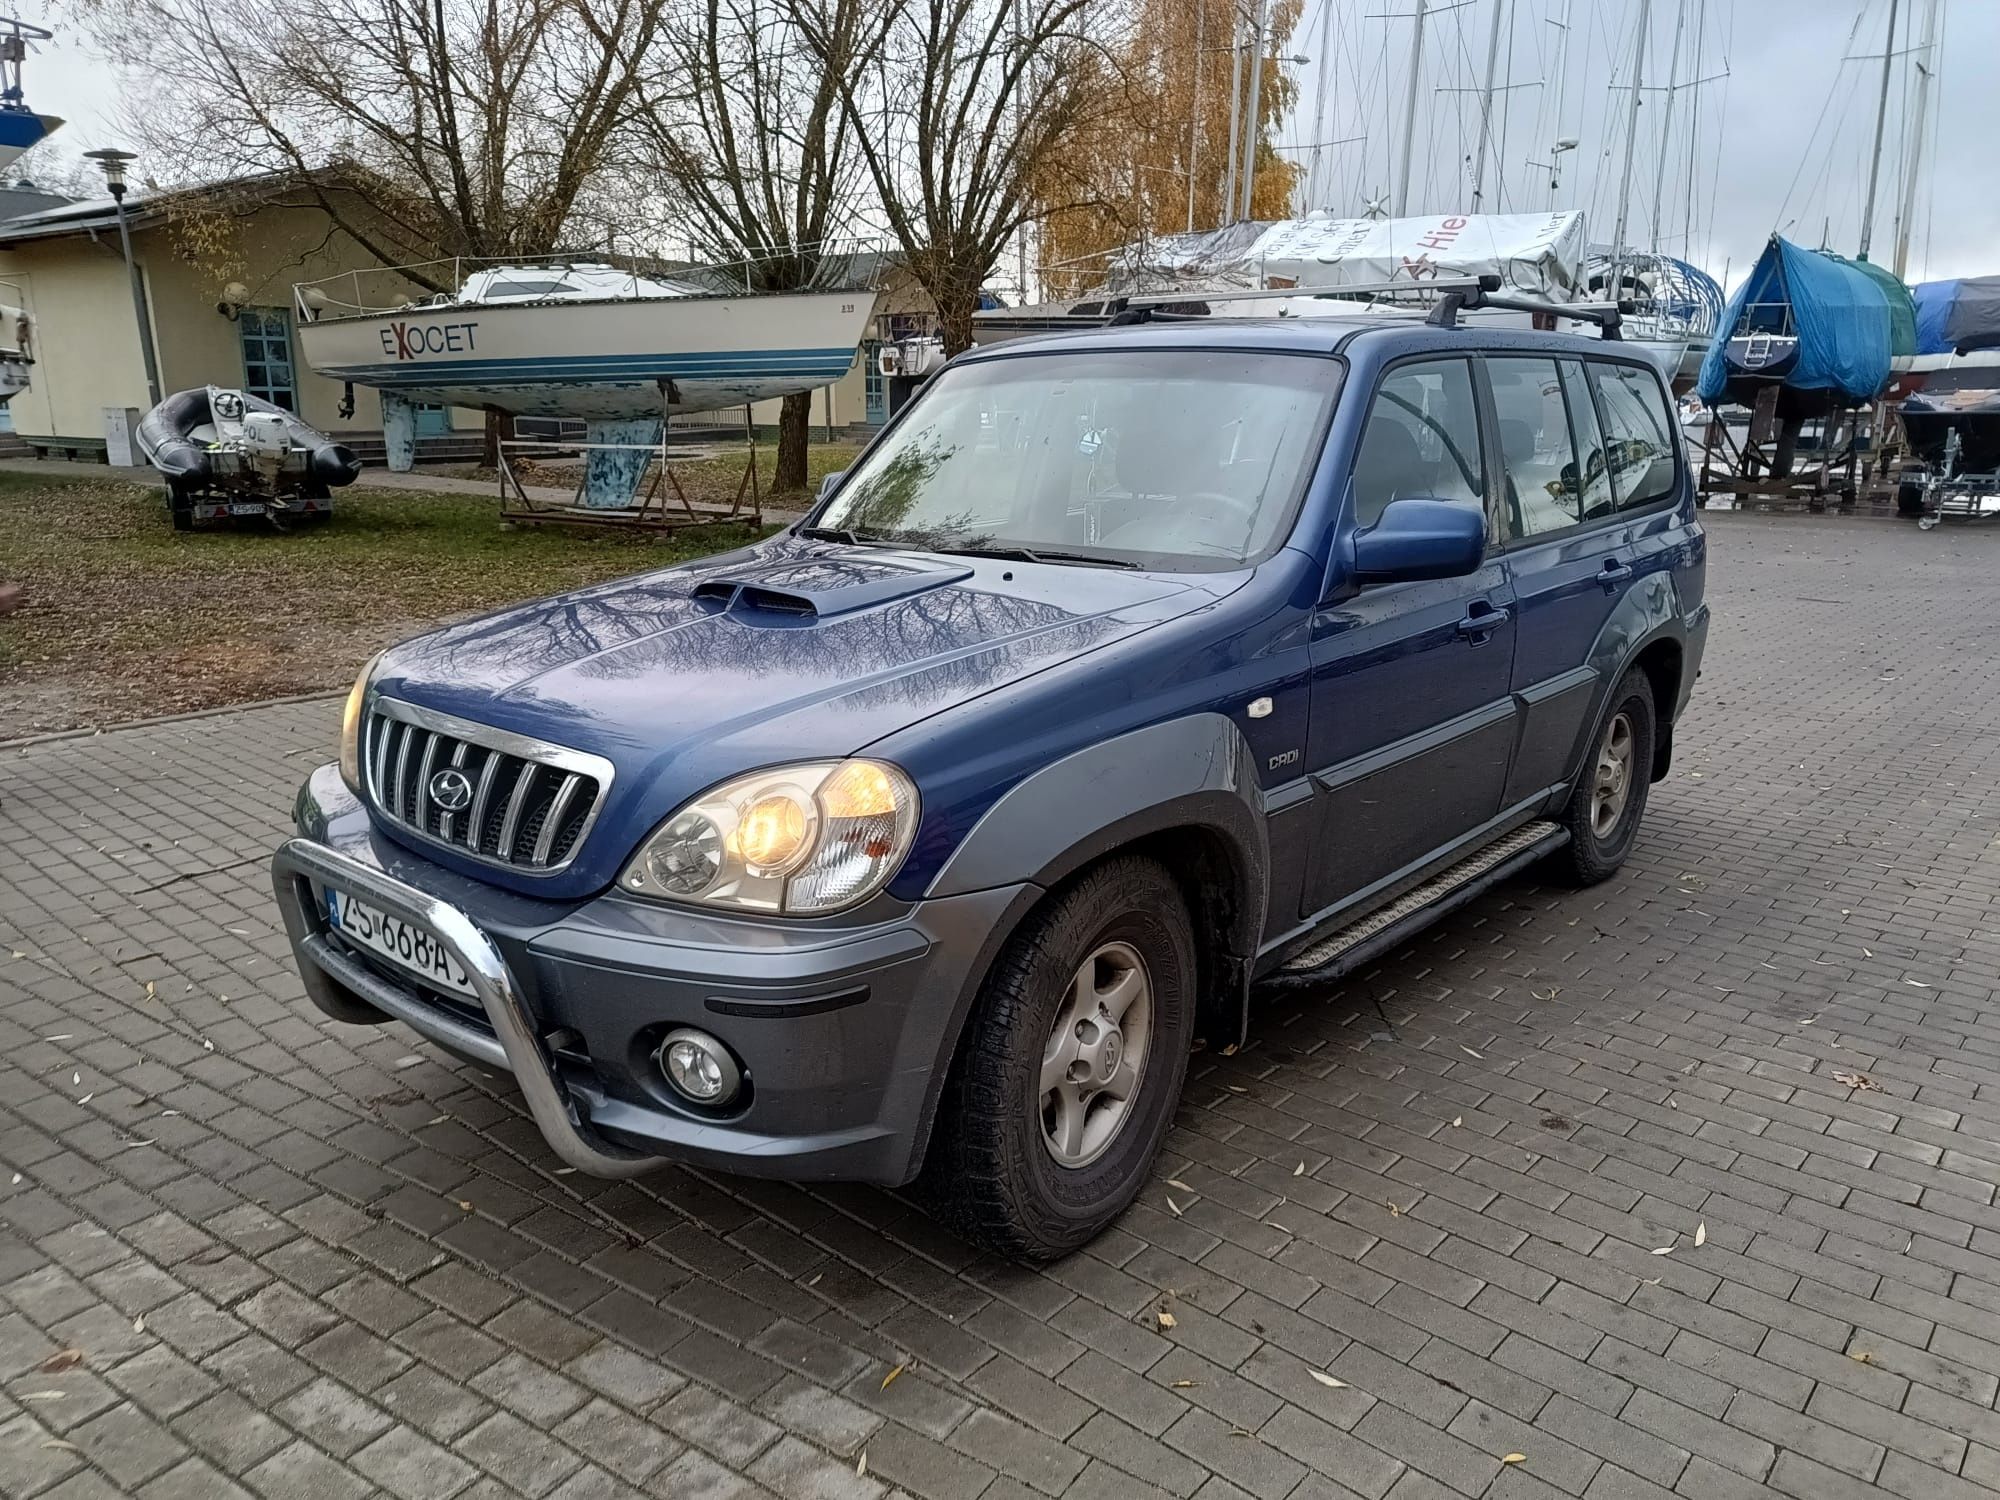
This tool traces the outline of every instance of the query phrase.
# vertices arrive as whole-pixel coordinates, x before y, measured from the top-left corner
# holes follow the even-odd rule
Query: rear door
[[[1404,877],[1495,817],[1516,730],[1509,688],[1515,639],[1511,594],[1502,562],[1495,555],[1470,577],[1371,586],[1330,600],[1314,612],[1311,645],[1313,679],[1306,763],[1313,776],[1316,836],[1302,915],[1311,916]],[[1349,504],[1357,530],[1373,524],[1390,500],[1418,496],[1485,508],[1488,485],[1472,365],[1467,358],[1422,358],[1389,365],[1375,389],[1352,470]]]
[[[1522,713],[1521,739],[1503,798],[1508,807],[1543,794],[1567,778],[1589,720],[1607,687],[1593,663],[1594,647],[1638,571],[1659,561],[1652,556],[1675,490],[1676,464],[1663,385],[1650,368],[1603,361],[1494,353],[1484,361],[1502,460],[1504,555],[1519,614],[1511,683]]]

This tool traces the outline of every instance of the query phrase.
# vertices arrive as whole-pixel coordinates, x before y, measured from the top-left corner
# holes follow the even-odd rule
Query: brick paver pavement
[[[1113,1495],[1641,1500],[1878,1494],[1949,1500],[2000,1490],[2000,1017],[1993,1011],[2000,958],[2000,536],[1865,522],[1720,516],[1712,524],[1716,626],[1704,682],[1630,870],[1589,893],[1512,883],[1322,1000],[1268,1005],[1241,1054],[1199,1057],[1158,1179],[1113,1233],[1041,1272],[977,1258],[891,1194],[759,1184],[683,1170],[613,1186],[558,1169],[502,1081],[441,1060],[399,1029],[348,1029],[315,1018],[288,966],[263,867],[295,784],[332,742],[332,705],[268,708],[0,753],[0,1495],[45,1497],[553,1497]]]

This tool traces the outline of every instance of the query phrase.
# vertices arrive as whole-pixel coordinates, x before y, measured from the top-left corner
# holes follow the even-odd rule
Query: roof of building
[[[0,184],[0,222],[20,216],[61,207],[72,201],[67,196],[42,190],[27,182]]]

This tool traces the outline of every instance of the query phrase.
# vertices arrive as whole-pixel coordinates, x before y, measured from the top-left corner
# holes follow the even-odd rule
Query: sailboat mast
[[[1493,100],[1502,18],[1507,0],[1492,0],[1493,6],[1480,108],[1480,130],[1474,172],[1472,211],[1476,214],[1483,211],[1483,188],[1487,154],[1491,137]]]
[[[1904,278],[1907,267],[1916,194],[1923,156],[1930,90],[1937,70],[1936,35],[1940,0],[1927,0],[1918,60],[1918,87],[1912,127],[1913,142],[1909,154],[1909,164],[1897,216],[1893,271],[1899,280]]]
[[[1396,217],[1406,217],[1409,205],[1409,190],[1413,153],[1416,112],[1420,78],[1424,25],[1427,9],[1427,0],[1416,0],[1413,22],[1413,33],[1396,204]]]
[[[1650,249],[1655,254],[1660,254],[1660,229],[1667,160],[1670,152],[1680,50],[1686,16],[1687,0],[1679,0],[1669,67],[1653,195],[1650,232]]]
[[[1240,219],[1251,219],[1255,169],[1261,132],[1259,115],[1261,84],[1265,61],[1266,0],[1256,0],[1248,58],[1250,73],[1249,97],[1245,122],[1244,161],[1242,171]]]
[[[1630,96],[1627,116],[1625,150],[1606,293],[1615,304],[1618,300],[1627,238],[1629,206],[1638,114],[1641,98],[1645,53],[1651,13],[1651,0],[1640,0]]]
[[[1895,32],[1900,0],[1890,0],[1878,106],[1858,254],[1864,260],[1868,257],[1876,202],[1887,106],[1893,71],[1895,51]]]

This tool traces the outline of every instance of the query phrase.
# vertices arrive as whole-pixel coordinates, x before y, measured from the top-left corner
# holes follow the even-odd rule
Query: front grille
[[[482,861],[534,873],[550,873],[565,868],[580,847],[611,783],[612,768],[607,760],[386,698],[372,700],[363,728],[362,750],[369,796],[377,811],[402,829]]]

